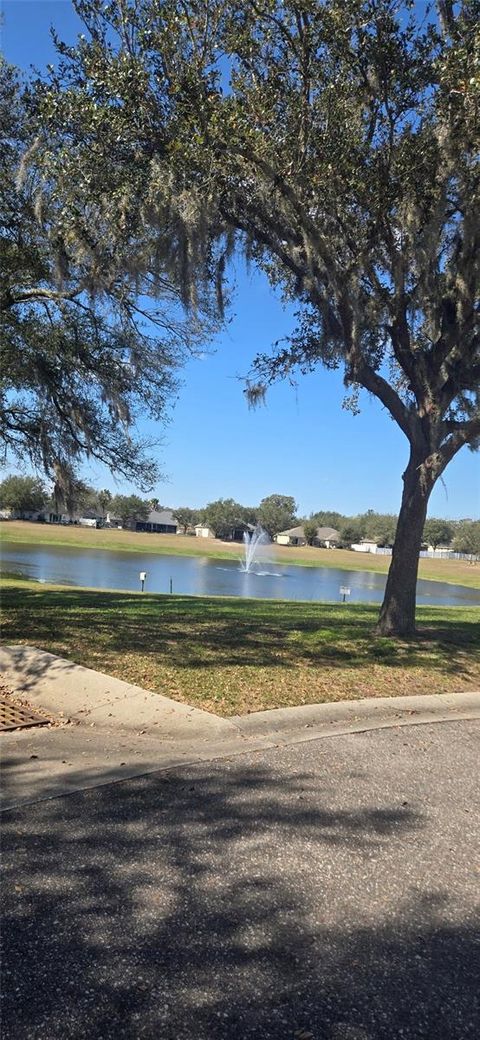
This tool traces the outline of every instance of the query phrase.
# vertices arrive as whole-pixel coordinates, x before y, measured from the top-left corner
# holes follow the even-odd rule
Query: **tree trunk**
[[[410,459],[406,470],[403,475],[404,487],[391,563],[388,575],[384,598],[375,632],[382,635],[406,635],[415,632],[416,585],[420,550],[429,497],[435,480],[425,463],[425,459],[420,457],[411,449]]]

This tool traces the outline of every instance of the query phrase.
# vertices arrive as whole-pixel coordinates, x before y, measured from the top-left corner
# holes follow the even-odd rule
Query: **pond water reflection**
[[[11,543],[7,541],[2,544],[2,573],[58,584],[120,590],[140,590],[139,572],[144,569],[147,573],[145,591],[155,593],[169,593],[171,583],[173,592],[181,594],[226,596],[318,601],[337,601],[341,599],[340,587],[347,586],[351,591],[349,602],[382,602],[386,576],[367,571],[351,571],[321,567],[284,566],[275,562],[262,566],[262,574],[242,571],[240,564],[242,549],[239,545],[239,560],[217,560],[206,557],[189,557],[63,547]],[[479,590],[434,581],[418,580],[418,604],[480,605]]]

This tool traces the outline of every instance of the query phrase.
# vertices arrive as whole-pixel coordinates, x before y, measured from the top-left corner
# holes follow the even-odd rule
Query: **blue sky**
[[[400,500],[402,474],[408,455],[406,439],[377,401],[362,395],[360,416],[354,416],[341,408],[344,391],[340,374],[319,370],[307,377],[300,377],[296,390],[282,383],[269,390],[266,407],[251,412],[247,407],[238,376],[245,375],[256,352],[264,352],[291,328],[291,319],[262,276],[247,272],[238,264],[231,323],[214,345],[216,353],[188,364],[183,375],[184,385],[164,431],[149,422],[142,424],[142,431],[163,438],[157,455],[167,479],[155,488],[162,504],[200,506],[217,497],[232,497],[247,505],[256,505],[263,496],[275,492],[294,495],[301,515],[320,509],[335,509],[350,515],[370,508],[380,511],[397,512]],[[27,70],[32,64],[41,70],[56,57],[48,31],[52,23],[67,42],[81,29],[69,0],[3,0],[2,52],[9,61]],[[480,457],[463,449],[448,469],[432,494],[430,514],[452,517],[478,516],[480,503]],[[109,486],[123,491],[129,487],[98,467],[86,468],[84,476],[97,486]]]

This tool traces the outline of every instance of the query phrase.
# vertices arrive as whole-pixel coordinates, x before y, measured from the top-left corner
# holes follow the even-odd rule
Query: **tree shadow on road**
[[[379,807],[353,799],[355,807],[338,807],[334,778],[323,781],[301,769],[287,779],[265,764],[248,765],[238,759],[149,776],[4,814],[5,907],[3,1040],[107,1040],[114,1037],[135,1040],[309,1040],[468,1040],[477,1036],[473,1006],[476,944],[471,926],[449,915],[446,894],[430,888],[426,877],[399,886],[396,860],[421,842],[425,820],[419,811],[400,802]],[[385,896],[390,877],[398,890],[395,904]]]

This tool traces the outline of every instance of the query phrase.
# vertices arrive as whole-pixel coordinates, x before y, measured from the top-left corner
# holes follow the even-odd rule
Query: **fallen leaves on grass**
[[[453,692],[478,687],[480,680],[479,628],[480,611],[473,608],[419,608],[423,628],[417,637],[405,641],[371,635],[377,611],[371,606],[215,599],[206,597],[148,596],[69,589],[11,587],[4,590],[3,617],[6,642],[29,643],[145,688],[225,716],[278,707],[327,701],[419,693]]]

